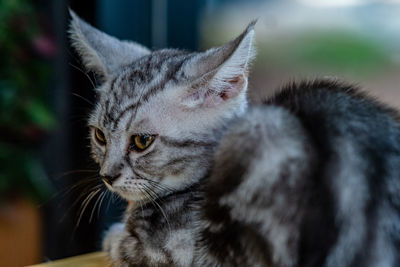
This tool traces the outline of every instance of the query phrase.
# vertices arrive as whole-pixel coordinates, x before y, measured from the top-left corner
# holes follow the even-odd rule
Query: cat
[[[254,56],[254,21],[238,37],[224,45],[201,52],[189,52],[171,49],[153,51],[133,42],[119,40],[92,27],[71,11],[70,37],[86,68],[97,73],[102,79],[102,83],[96,90],[98,101],[89,118],[90,138],[93,158],[99,164],[101,177],[108,189],[131,202],[126,211],[124,221],[111,226],[103,241],[103,247],[115,266],[377,266],[400,266],[400,124],[397,112],[367,96],[353,86],[334,81],[326,80],[291,84],[261,104],[248,106],[246,96],[249,68]]]

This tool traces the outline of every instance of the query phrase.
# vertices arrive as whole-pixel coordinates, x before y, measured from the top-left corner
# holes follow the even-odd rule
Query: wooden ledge
[[[107,267],[111,266],[111,264],[106,253],[102,252],[93,252],[95,253],[91,253],[77,256],[59,260],[33,265],[30,267],[78,267],[76,266],[83,267]]]

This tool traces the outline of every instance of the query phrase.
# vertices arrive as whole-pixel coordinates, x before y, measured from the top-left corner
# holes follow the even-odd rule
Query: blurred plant
[[[50,35],[46,34],[40,23],[40,18],[32,1],[26,0],[1,0],[0,5],[0,118],[0,201],[4,201],[11,195],[24,195],[35,200],[40,200],[46,197],[50,190],[49,183],[38,158],[35,152],[46,133],[55,126],[55,119],[47,101],[46,93],[51,72],[49,61],[57,52],[57,48]]]
[[[259,48],[259,55],[260,61],[277,64],[283,64],[285,69],[293,68],[313,72],[317,70],[339,74],[350,74],[356,77],[364,77],[379,74],[387,70],[391,65],[391,57],[388,50],[384,44],[370,38],[365,37],[359,34],[343,30],[333,30],[322,32],[303,32],[300,34],[282,37],[264,44]]]

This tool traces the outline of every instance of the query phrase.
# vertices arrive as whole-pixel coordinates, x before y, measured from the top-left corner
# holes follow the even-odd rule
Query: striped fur
[[[97,90],[99,100],[90,117],[92,152],[94,158],[101,168],[100,175],[118,178],[107,187],[132,203],[126,212],[124,221],[111,227],[103,242],[103,249],[108,252],[115,266],[359,266],[400,266],[400,126],[396,112],[361,94],[351,86],[333,82],[318,81],[311,83],[292,84],[261,105],[247,109],[246,94],[249,64],[253,57],[253,23],[236,39],[220,47],[197,53],[168,49],[151,52],[139,45],[119,41],[89,26],[72,13],[71,35],[73,42],[88,68],[103,75],[104,82]],[[143,152],[129,150],[131,139],[134,134],[145,134],[157,136],[151,146]],[[102,145],[95,140],[94,129],[100,129],[104,134],[107,143]]]
[[[216,154],[216,162],[205,193],[205,204],[202,209],[200,233],[196,266],[400,266],[400,204],[399,200],[400,170],[395,166],[400,166],[400,126],[397,113],[365,96],[350,86],[331,82],[318,81],[290,86],[266,102],[264,106],[254,107],[225,135]],[[241,154],[246,154],[250,158],[242,158]]]

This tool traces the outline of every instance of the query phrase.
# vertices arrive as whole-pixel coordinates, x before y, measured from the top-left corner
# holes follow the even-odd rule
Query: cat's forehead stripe
[[[114,87],[118,77],[114,77],[111,82],[110,85],[110,91],[113,92],[114,91]]]
[[[110,84],[112,94],[108,94],[105,108],[106,110],[103,115],[103,125],[107,126],[111,124],[113,130],[117,129],[122,118],[127,115],[131,115],[125,128],[128,128],[136,115],[135,112],[143,103],[148,101],[152,97],[165,89],[167,83],[171,81],[177,83],[186,75],[181,70],[183,65],[192,55],[185,53],[171,53],[162,54],[158,56],[154,55],[150,55],[144,58],[137,64],[125,70],[125,72],[112,80]],[[154,70],[158,73],[153,74]],[[110,104],[110,99],[112,100]]]
[[[120,111],[118,116],[113,120],[112,119],[113,126],[114,131],[118,126],[118,124],[122,117],[126,114],[130,113],[130,112],[138,109],[141,104],[141,102],[139,101],[136,102],[131,104],[125,108],[121,111]],[[137,112],[135,112],[131,115],[133,116],[137,115],[135,113]]]

